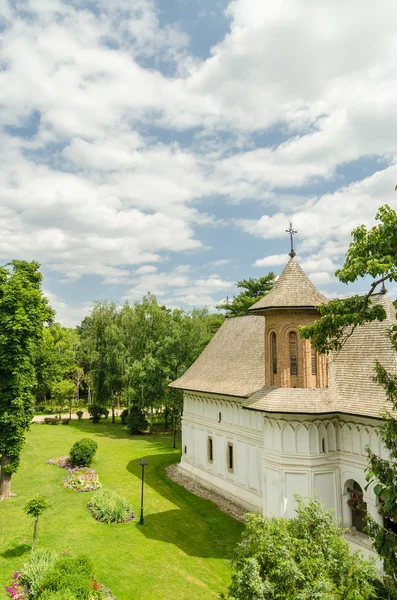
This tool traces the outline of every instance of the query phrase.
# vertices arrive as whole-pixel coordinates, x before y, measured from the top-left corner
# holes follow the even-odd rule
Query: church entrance
[[[363,532],[366,525],[365,520],[366,513],[367,509],[367,505],[363,500],[363,491],[360,485],[355,481],[353,481],[352,486],[346,490],[350,493],[350,497],[348,501],[348,504],[352,512],[352,527],[359,532]]]

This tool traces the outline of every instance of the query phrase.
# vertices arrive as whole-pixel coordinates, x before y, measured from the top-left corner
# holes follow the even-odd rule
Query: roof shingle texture
[[[264,318],[260,316],[250,315],[249,316],[230,318],[226,320],[198,358],[182,377],[170,384],[170,387],[182,389],[243,397],[247,397],[263,386],[265,381],[264,358]]]
[[[320,304],[328,302],[328,299],[318,291],[293,257],[287,264],[274,286],[272,290],[250,308],[250,311],[265,310],[275,308],[282,308],[305,307],[314,308]]]

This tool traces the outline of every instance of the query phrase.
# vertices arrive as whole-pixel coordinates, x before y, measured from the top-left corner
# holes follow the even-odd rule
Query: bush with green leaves
[[[90,558],[85,555],[79,555],[75,556],[67,555],[58,558],[52,567],[47,573],[42,585],[43,592],[57,592],[69,590],[72,597],[75,596],[80,600],[90,600],[90,596],[92,591],[93,567]]]
[[[72,467],[89,467],[91,464],[97,449],[97,444],[94,440],[87,438],[82,438],[76,442],[72,447],[69,454],[70,460]]]
[[[83,416],[84,412],[82,410],[78,410],[76,413],[77,416],[79,420],[81,420]]]
[[[57,559],[57,555],[50,550],[42,549],[43,550],[38,550],[33,553],[30,558],[21,568],[19,574],[19,579],[22,585],[30,590],[31,598],[36,598],[40,593],[43,581],[47,573]]]
[[[101,416],[105,416],[106,419],[110,411],[103,406],[94,404],[88,407],[88,411],[93,422],[94,423],[98,423],[100,420]]]
[[[348,543],[344,540],[342,528],[333,522],[332,511],[326,510],[318,498],[304,499],[296,495],[297,506],[295,519],[271,518],[250,514],[243,534],[243,540],[238,548],[236,557],[232,562],[234,571],[229,593],[225,598],[229,600],[278,600],[283,599],[296,600],[371,600],[376,598],[375,589],[379,582],[373,561],[364,559],[360,552],[350,553]]]
[[[117,493],[110,490],[100,489],[93,496],[87,505],[94,518],[105,523],[121,523],[131,519],[134,516],[129,501]]]
[[[121,421],[121,423],[125,425],[127,423],[127,419],[128,417],[129,411],[128,409],[124,409],[121,413],[120,415]]]
[[[137,434],[142,433],[148,429],[148,423],[145,414],[139,407],[134,406],[130,408],[129,413],[127,419],[127,425],[128,429],[131,434]]]
[[[64,589],[66,590],[55,591],[47,590],[42,593],[40,597],[40,600],[78,600],[77,596],[76,596],[68,589]]]

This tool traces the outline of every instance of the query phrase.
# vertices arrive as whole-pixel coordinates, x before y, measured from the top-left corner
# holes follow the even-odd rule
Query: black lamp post
[[[149,462],[148,458],[141,458],[140,457],[139,462],[142,468],[142,481],[141,500],[140,519],[139,524],[142,525],[144,524],[144,517],[143,513],[144,507],[143,509],[144,488],[144,469],[145,467]]]

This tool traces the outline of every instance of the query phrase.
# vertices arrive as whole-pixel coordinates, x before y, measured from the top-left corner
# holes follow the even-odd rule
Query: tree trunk
[[[153,407],[150,407],[150,432],[152,435],[153,431],[153,409],[154,411]]]
[[[92,401],[91,394],[91,387],[89,383],[88,386],[88,395],[87,399],[88,405],[91,405]]]
[[[34,522],[33,538],[32,545],[32,553],[33,553],[35,545],[37,534],[38,517],[37,516]]]
[[[112,422],[114,425],[115,421],[115,406],[114,395],[112,395]]]
[[[6,455],[2,455],[1,460],[0,467],[1,465],[0,472],[0,500],[6,499],[15,495],[11,491],[11,475],[5,473],[4,468],[11,463],[10,459]]]

